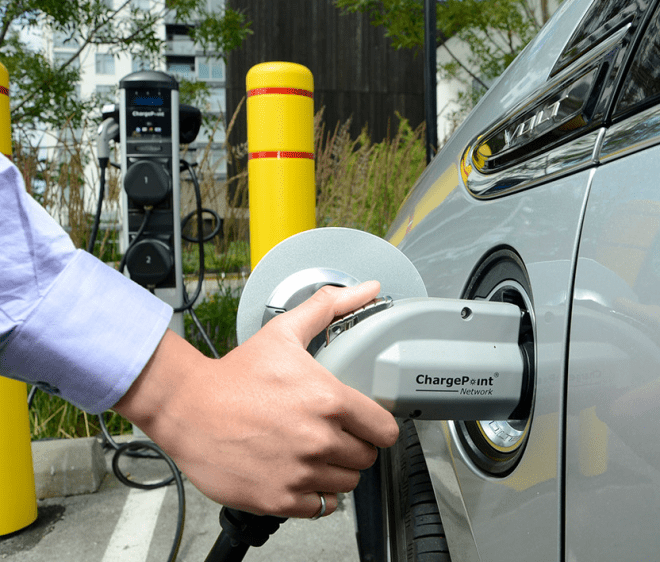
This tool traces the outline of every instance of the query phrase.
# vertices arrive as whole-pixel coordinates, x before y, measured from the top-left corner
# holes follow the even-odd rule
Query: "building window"
[[[115,73],[114,57],[112,54],[102,53],[97,53],[95,58],[96,68],[96,74],[104,74],[106,75]]]
[[[194,78],[195,66],[195,61],[194,57],[167,57],[166,66],[167,72],[172,74],[179,79],[184,78],[182,79],[190,80]]]
[[[172,63],[168,65],[168,71],[172,74],[186,79],[190,79],[193,73],[193,69],[191,65],[179,63]]]
[[[139,58],[133,58],[132,63],[132,72],[136,72],[140,71],[151,70],[151,65],[150,61],[145,59]]]
[[[225,67],[223,59],[214,59],[210,58],[206,59],[202,58],[197,60],[198,66],[198,79],[206,81],[225,81]]]
[[[115,85],[96,85],[95,90],[97,96],[99,101],[104,104],[109,103],[113,103],[115,100]]]
[[[53,54],[54,61],[57,67],[60,67],[71,59],[72,52],[60,51],[54,51]],[[80,67],[80,62],[77,57],[69,63],[68,68],[79,69]]]
[[[77,48],[79,44],[78,39],[75,35],[72,36],[71,32],[67,32],[60,30],[55,30],[53,33],[53,44],[54,48]]]

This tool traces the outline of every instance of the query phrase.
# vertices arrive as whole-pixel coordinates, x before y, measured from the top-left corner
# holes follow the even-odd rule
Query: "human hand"
[[[139,427],[167,452],[192,482],[208,497],[222,504],[253,513],[293,517],[313,517],[320,509],[319,491],[325,495],[328,515],[337,508],[337,493],[353,491],[359,480],[359,471],[372,465],[377,456],[376,447],[388,447],[394,443],[398,434],[397,424],[390,414],[370,399],[339,381],[305,351],[309,342],[337,316],[352,311],[369,302],[379,293],[379,283],[369,282],[354,288],[324,287],[299,307],[272,320],[250,339],[219,360],[208,359],[173,332],[167,332],[150,362],[115,409]]]

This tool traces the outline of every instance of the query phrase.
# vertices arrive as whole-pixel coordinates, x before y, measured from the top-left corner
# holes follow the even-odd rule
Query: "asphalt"
[[[174,485],[151,491],[136,490],[127,487],[117,480],[111,469],[112,451],[103,451],[106,468],[96,492],[52,497],[38,500],[39,515],[35,523],[23,530],[0,538],[0,560],[8,562],[44,562],[48,561],[85,562],[166,562],[175,535],[178,499]],[[333,515],[316,521],[290,519],[262,547],[250,549],[244,559],[248,562],[271,561],[296,562],[359,562],[355,540],[352,497],[348,495],[340,497],[340,507]],[[196,562],[205,560],[220,531],[218,517],[221,507],[204,496],[184,478],[186,502],[185,525],[177,562]],[[125,459],[121,463],[122,470],[135,479],[148,482],[161,479],[170,473],[163,461]],[[48,464],[43,458],[35,460],[35,464]]]

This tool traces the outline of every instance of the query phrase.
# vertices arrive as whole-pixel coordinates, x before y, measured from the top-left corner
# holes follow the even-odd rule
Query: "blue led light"
[[[163,99],[159,97],[152,97],[144,96],[142,97],[135,97],[133,100],[133,105],[148,106],[163,106]]]

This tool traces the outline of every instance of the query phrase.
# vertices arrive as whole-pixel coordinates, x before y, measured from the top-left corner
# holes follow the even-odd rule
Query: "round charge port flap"
[[[385,240],[369,233],[352,229],[331,227],[310,230],[294,235],[275,246],[263,257],[249,277],[242,294],[237,315],[237,330],[238,342],[242,343],[257,332],[265,322],[301,303],[324,285],[351,286],[370,280],[378,280],[381,285],[381,294],[397,299],[427,296],[425,285],[416,268],[402,252]]]

